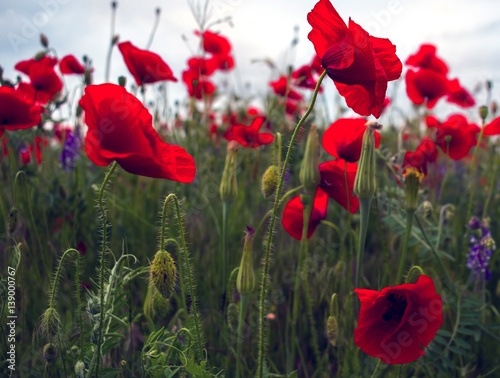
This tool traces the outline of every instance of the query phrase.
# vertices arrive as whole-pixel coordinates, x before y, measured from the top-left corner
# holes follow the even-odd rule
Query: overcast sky
[[[387,0],[333,0],[333,5],[347,23],[350,17],[374,36],[388,38],[397,46],[397,54],[403,62],[423,43],[434,43],[438,48],[438,53],[450,66],[449,78],[458,77],[463,85],[471,91],[480,82],[492,79],[494,98],[500,98],[500,41],[500,2],[493,0]],[[230,17],[232,21],[215,24],[211,29],[230,38],[237,68],[226,77],[232,87],[241,91],[247,82],[251,85],[243,94],[263,97],[268,89],[267,81],[277,78],[263,62],[252,64],[252,60],[271,59],[284,74],[288,65],[297,67],[310,61],[314,53],[313,45],[306,37],[311,28],[306,20],[307,14],[315,5],[316,0],[210,0],[210,22]],[[105,58],[109,42],[111,9],[109,0],[0,0],[0,65],[4,70],[4,77],[14,79],[17,74],[13,67],[17,61],[31,58],[40,48],[39,33],[45,33],[60,57],[71,53],[80,59],[85,54],[92,58],[95,68],[94,82],[99,83],[104,81]],[[151,50],[159,54],[170,66],[179,80],[188,59],[197,48],[198,38],[192,33],[198,27],[187,1],[175,0],[167,2],[159,0],[121,0],[118,4],[115,30],[121,41],[130,41],[139,48],[145,48],[153,24],[155,8],[161,7],[161,19]],[[119,51],[115,48],[112,58],[111,81],[115,82],[118,75],[129,75]],[[183,82],[169,84],[170,98],[182,100],[186,93]],[[476,97],[478,104],[484,103],[486,97],[484,90]],[[289,49],[294,36],[299,40],[294,50]],[[442,100],[436,108],[448,109]],[[404,103],[407,99],[398,97],[397,102]],[[194,3],[204,3],[205,0],[190,0]],[[453,106],[450,111],[462,111],[457,107]],[[404,78],[400,88],[404,92]]]

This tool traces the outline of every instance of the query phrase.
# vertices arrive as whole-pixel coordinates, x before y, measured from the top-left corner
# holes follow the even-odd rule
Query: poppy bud
[[[418,266],[412,266],[409,271],[406,278],[405,283],[408,284],[416,284],[420,276],[425,274],[423,270]]]
[[[119,76],[118,79],[118,83],[121,87],[125,87],[126,85],[126,77],[124,76]]]
[[[40,41],[43,47],[48,48],[49,46],[49,41],[46,35],[42,33],[40,35]]]
[[[374,121],[368,121],[366,124],[366,129],[363,136],[361,155],[358,164],[358,169],[356,175],[353,191],[360,199],[371,199],[376,190],[375,169],[375,130],[379,130],[383,127]]]
[[[14,207],[10,209],[7,225],[7,230],[8,234],[10,234],[14,233],[17,228],[18,222],[18,212],[17,208]]]
[[[114,45],[118,43],[119,39],[119,34],[118,36],[117,34],[113,36],[111,41],[112,45]]]
[[[233,200],[237,195],[238,188],[236,174],[237,152],[237,142],[231,140],[227,147],[227,152],[226,157],[225,164],[219,190],[220,192],[221,199],[229,201]]]
[[[333,315],[328,317],[326,326],[327,336],[328,340],[333,347],[335,347],[337,342],[338,334],[338,324],[336,319]]]
[[[41,51],[35,54],[34,59],[36,61],[38,61],[44,58],[45,57],[47,52],[44,50]]]
[[[177,276],[177,270],[173,259],[167,251],[159,250],[155,255],[150,268],[150,280],[154,286],[165,299],[169,299],[173,292]]]
[[[498,108],[498,106],[497,104],[494,100],[491,104],[491,112],[493,116],[494,118],[497,112]]]
[[[242,295],[248,294],[252,293],[255,287],[255,276],[253,264],[253,244],[254,230],[248,226],[248,231],[246,235],[243,250],[243,254],[240,265],[237,278],[236,285],[238,292]]]
[[[420,188],[420,183],[423,177],[423,174],[413,167],[408,167],[406,171],[403,176],[404,178],[406,197],[405,207],[407,211],[415,211],[418,206],[418,192]]]
[[[239,312],[238,308],[235,303],[230,303],[227,310],[227,320],[226,320],[228,325],[231,330],[236,330],[238,326],[239,318]]]
[[[165,318],[168,313],[170,309],[170,302],[169,300],[164,298],[158,291],[155,291],[155,293],[153,299],[153,308],[157,315],[161,318]]]
[[[49,343],[44,346],[42,354],[44,360],[48,363],[50,363],[56,360],[58,356],[58,350],[55,344]]]
[[[262,177],[261,186],[261,190],[264,198],[267,198],[274,194],[278,184],[279,174],[278,167],[275,165],[270,165],[264,173]]]
[[[307,192],[314,194],[321,180],[321,177],[319,169],[319,160],[318,149],[319,143],[318,136],[315,124],[312,124],[310,128],[306,143],[306,147],[304,157],[302,162],[299,176],[301,184],[303,185]]]
[[[479,109],[479,114],[481,118],[483,121],[484,122],[488,115],[488,107],[486,106],[481,106]]]
[[[92,73],[92,69],[85,69],[84,74],[84,82],[86,86],[92,85],[93,81]]]
[[[42,316],[41,321],[40,328],[42,333],[47,337],[51,338],[57,336],[61,325],[60,317],[56,309],[52,307],[49,307]]]

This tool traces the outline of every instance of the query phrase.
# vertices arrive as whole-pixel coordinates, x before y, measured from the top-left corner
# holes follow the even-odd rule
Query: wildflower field
[[[497,115],[497,89],[492,81],[480,83],[482,96],[461,85],[436,45],[422,41],[409,56],[398,56],[397,47],[383,35],[372,36],[352,15],[339,15],[330,0],[319,0],[305,17],[311,29],[302,37],[314,46],[315,56],[302,57],[303,64],[278,73],[275,68],[265,98],[256,99],[226,91],[219,81],[230,76],[238,63],[230,36],[219,32],[218,25],[229,20],[208,21],[209,2],[188,1],[198,22],[197,43],[183,68],[168,65],[169,58],[150,50],[161,13],[158,8],[147,47],[121,39],[113,26],[120,4],[111,2],[111,33],[104,81],[95,81],[92,50],[86,56],[58,55],[48,36],[41,33],[39,49],[15,63],[16,75],[9,77],[0,68],[0,377],[500,377],[500,261],[495,242],[500,236],[499,149],[500,119]],[[168,82],[183,82],[186,100],[170,104]],[[399,84],[412,107],[395,108],[390,86]],[[128,71],[110,78],[110,59],[122,59]],[[336,103],[323,92],[326,82],[335,85]],[[448,115],[434,110],[443,102],[453,110]],[[333,120],[325,107],[337,107]],[[383,117],[396,111],[401,117]]]

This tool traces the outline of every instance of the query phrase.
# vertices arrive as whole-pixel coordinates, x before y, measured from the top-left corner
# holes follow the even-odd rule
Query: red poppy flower
[[[369,355],[381,359],[382,363],[393,364],[404,364],[414,361],[424,354],[422,347],[426,347],[434,337],[443,323],[442,306],[442,299],[436,292],[434,284],[431,278],[421,275],[415,284],[404,284],[385,288],[380,291],[361,289],[355,289],[361,302],[361,307],[359,316],[358,325],[354,332],[355,344]]]
[[[429,110],[434,107],[439,99],[449,93],[450,88],[448,79],[442,74],[429,69],[421,69],[417,71],[409,70],[406,75],[406,88],[407,94],[411,101],[416,104],[419,105],[423,104],[426,99],[427,101],[426,105]]]
[[[227,38],[220,35],[207,30],[203,33],[203,37],[199,31],[194,31],[195,35],[202,37],[203,41],[203,49],[207,52],[211,53],[215,55],[220,55],[227,56],[231,50],[231,46]]]
[[[25,147],[22,147],[19,151],[19,153],[21,160],[23,164],[24,165],[28,164],[31,160],[31,154],[29,149]]]
[[[347,182],[349,194],[349,198],[345,187],[346,179],[345,180],[346,163],[344,160],[338,159],[337,160],[325,162],[319,165],[321,180],[320,186],[328,196],[336,201],[348,211],[355,213],[359,207],[359,200],[353,193],[354,182],[357,171],[357,163],[351,163],[347,162]],[[349,201],[349,208],[348,205],[348,199]]]
[[[153,83],[166,80],[176,82],[178,78],[175,78],[171,69],[158,54],[146,50],[142,50],[136,47],[127,41],[118,44],[118,47],[124,59],[126,65],[130,72],[133,76],[138,86],[144,84]]]
[[[479,133],[480,129],[476,124],[469,124],[466,118],[461,115],[451,115],[446,121],[435,126],[435,143],[441,148],[444,153],[447,153],[447,144],[446,137],[451,137],[449,144],[449,157],[454,160],[460,160],[469,154],[471,148],[477,144],[476,135]]]
[[[285,206],[282,218],[282,224],[284,228],[291,236],[297,240],[302,240],[303,222],[304,222],[303,215],[303,205],[300,196],[297,196],[289,201]],[[313,206],[308,226],[307,239],[311,237],[319,223],[326,218],[327,214],[328,201],[328,197],[324,191],[319,187],[318,187],[315,194]]]
[[[85,110],[85,122],[89,128],[85,137],[85,150],[90,160],[100,166],[107,166],[114,160],[126,171],[133,174],[156,178],[162,178],[185,183],[193,181],[196,170],[193,158],[181,147],[162,142],[153,127],[151,115],[138,99],[126,91],[123,87],[113,84],[90,85],[85,88],[85,93],[78,104]]]
[[[357,113],[364,116],[373,114],[377,119],[380,115],[387,88],[387,83],[400,77],[402,70],[402,64],[395,53],[396,47],[387,39],[372,37],[356,23],[350,19],[348,28],[329,0],[320,0],[308,15],[307,20],[313,28],[307,37],[314,45],[316,52],[322,59],[322,64],[335,84],[340,94],[345,98],[347,105]]]
[[[283,97],[287,97],[288,99],[299,100],[303,99],[303,95],[296,91],[291,88],[291,84],[288,80],[286,76],[282,76],[276,81],[268,83],[273,89],[276,94]]]
[[[353,119],[343,118],[344,119],[339,119],[330,125],[323,135],[322,144],[325,150],[331,155],[339,159],[343,159],[351,163],[357,162],[359,160],[361,153],[363,135],[366,129],[366,120],[362,118],[357,118]],[[378,148],[380,141],[380,134],[375,130],[375,147]]]
[[[414,152],[408,151],[404,154],[403,167],[410,166],[417,168],[421,173],[427,174],[427,164],[436,161],[438,152],[436,145],[431,139],[423,138],[421,143]]]
[[[458,79],[454,79],[449,82],[449,93],[447,97],[447,101],[458,105],[464,108],[467,108],[475,105],[475,100],[467,90],[460,85]]]
[[[416,54],[412,55],[406,60],[405,64],[416,67],[428,69],[441,74],[446,75],[448,72],[448,68],[445,62],[441,59],[436,56],[436,46],[429,44],[422,44],[419,50]]]
[[[296,70],[292,73],[292,77],[294,80],[294,84],[299,87],[314,90],[317,84],[317,80],[314,77],[312,68],[308,65],[304,65]],[[320,87],[320,91],[323,89]]]
[[[217,68],[218,62],[214,59],[209,59],[193,57],[187,61],[190,70],[198,74],[198,75],[209,76],[213,74]]]
[[[64,57],[63,57],[59,63],[59,67],[61,71],[62,74],[84,74],[85,70],[85,67],[78,62],[74,55],[68,55]]]
[[[318,75],[321,75],[324,70],[321,63],[321,57],[320,57],[317,55],[316,54],[311,62],[310,66],[313,72],[314,72]]]
[[[182,79],[186,86],[190,97],[194,97],[200,100],[205,96],[211,96],[215,91],[215,85],[210,81],[201,77],[198,72],[189,69],[182,72]]]
[[[265,120],[264,117],[259,116],[253,120],[250,126],[240,125],[235,125],[231,127],[231,134],[232,140],[234,140],[244,147],[248,147],[255,148],[272,143],[274,140],[274,135],[270,133],[258,133]]]
[[[17,63],[15,67],[18,70],[28,75],[30,79],[30,84],[35,91],[34,96],[36,102],[44,104],[54,99],[54,97],[63,87],[62,81],[54,70],[54,67],[57,62],[57,58],[51,58],[47,56],[37,61],[33,59]]]
[[[5,130],[26,129],[38,125],[41,121],[41,114],[44,110],[39,106],[35,105],[28,99],[26,99],[22,93],[14,88],[4,86],[0,86],[0,136],[2,136]]]
[[[212,59],[216,60],[217,68],[223,71],[228,71],[234,68],[234,58],[230,55],[215,55]]]
[[[484,126],[484,129],[483,134],[486,135],[490,136],[495,135],[499,135],[500,133],[500,117],[499,117],[495,119],[488,124]]]

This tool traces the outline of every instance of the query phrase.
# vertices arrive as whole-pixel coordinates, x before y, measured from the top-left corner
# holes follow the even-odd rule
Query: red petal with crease
[[[335,160],[320,164],[321,181],[320,185],[327,195],[352,213],[355,213],[359,207],[359,200],[353,193],[354,182],[357,170],[357,163],[347,163],[347,181],[349,194],[347,194],[345,183],[345,166],[346,162],[343,160]]]

